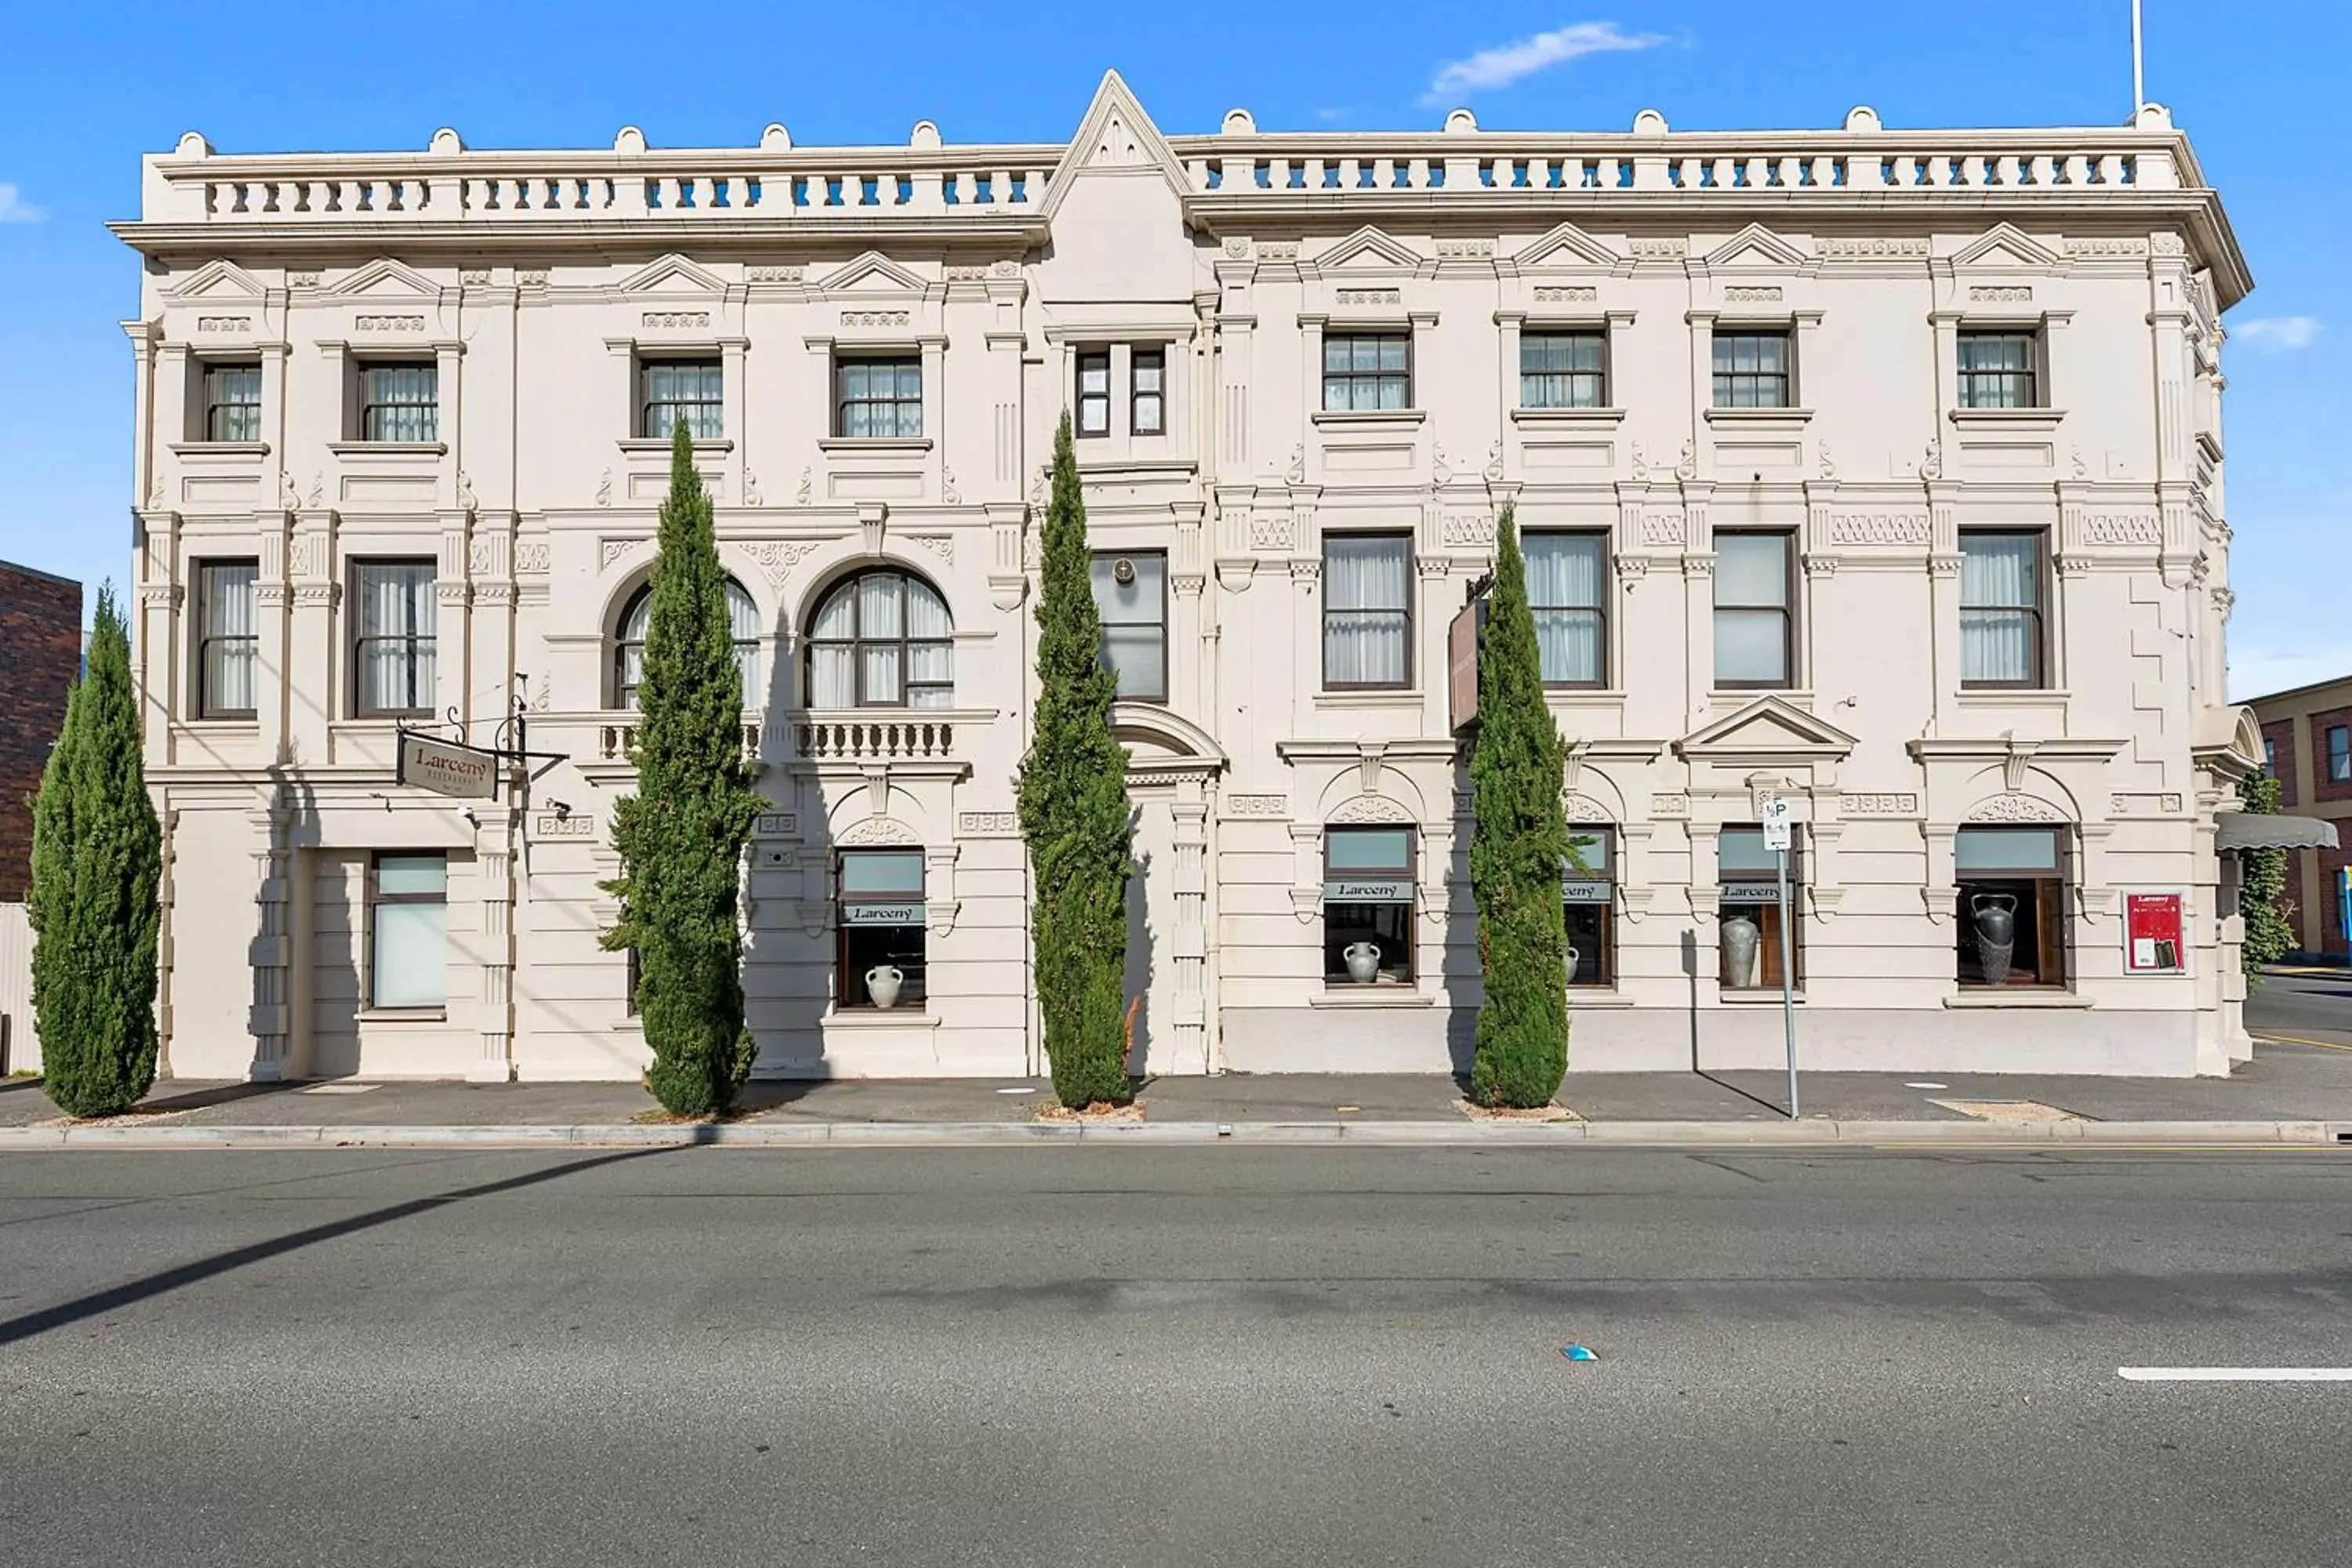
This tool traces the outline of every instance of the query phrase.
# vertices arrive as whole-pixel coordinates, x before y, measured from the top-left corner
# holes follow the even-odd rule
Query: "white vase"
[[[1576,977],[1580,957],[1578,950],[1571,945],[1565,949],[1565,963],[1567,977],[1570,984],[1574,984]]]
[[[900,998],[904,982],[904,973],[896,966],[885,963],[869,969],[865,977],[869,998],[875,1007],[887,1010],[895,1007]]]
[[[1757,982],[1757,968],[1760,947],[1760,933],[1757,924],[1744,917],[1735,916],[1722,921],[1720,937],[1727,985],[1734,987],[1752,987]]]
[[[1359,941],[1343,949],[1343,958],[1351,982],[1360,984],[1373,984],[1379,978],[1381,950],[1375,942]]]

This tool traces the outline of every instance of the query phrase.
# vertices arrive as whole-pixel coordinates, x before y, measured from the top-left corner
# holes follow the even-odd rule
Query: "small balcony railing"
[[[806,761],[851,761],[949,758],[954,754],[955,724],[948,720],[909,717],[877,717],[868,714],[807,717],[792,724],[794,756]]]

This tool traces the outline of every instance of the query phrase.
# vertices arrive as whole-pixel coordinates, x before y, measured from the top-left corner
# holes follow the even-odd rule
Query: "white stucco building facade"
[[[612,803],[627,791],[633,639],[675,416],[693,426],[737,606],[763,816],[747,868],[749,1009],[764,1075],[1014,1075],[1041,1066],[1013,784],[1031,709],[1034,542],[1055,421],[1074,413],[1138,819],[1130,969],[1147,1070],[1437,1070],[1463,1061],[1479,993],[1447,637],[1515,508],[1570,762],[1562,788],[1594,869],[1564,888],[1578,950],[1570,1069],[1765,1065],[1781,1052],[1776,917],[1758,900],[1760,798],[1786,795],[1800,826],[1794,965],[1807,1065],[1826,1068],[2220,1072],[2246,1047],[2213,826],[2260,735],[2221,696],[2228,589],[2218,316],[2252,286],[2217,197],[2161,109],[2119,129],[1906,132],[1859,110],[1832,132],[1555,133],[1267,134],[1237,110],[1214,134],[1167,137],[1109,76],[1066,145],[952,146],[922,123],[905,147],[655,150],[625,130],[608,152],[477,152],[445,131],[423,154],[221,155],[194,136],[145,163],[137,319],[137,633],[151,781],[168,831],[165,1060],[179,1076],[634,1078],[646,1061],[622,954],[602,952]],[[518,711],[534,752],[488,800],[450,800],[394,781],[400,724],[490,745]],[[2126,902],[2179,897],[2178,945],[2127,942]]]

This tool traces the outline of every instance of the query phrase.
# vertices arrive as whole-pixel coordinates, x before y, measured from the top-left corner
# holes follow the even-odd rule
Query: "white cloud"
[[[2254,319],[2230,324],[2228,330],[2230,336],[2245,343],[2291,351],[2309,347],[2322,330],[2322,323],[2317,318],[2307,316],[2282,317]]]
[[[16,184],[0,182],[0,223],[38,223],[47,216],[46,210],[24,202]]]
[[[2228,701],[2242,702],[2277,692],[2352,675],[2352,642],[2305,643],[2290,650],[2233,642],[2228,660]]]
[[[1446,63],[1436,71],[1423,101],[1431,106],[1450,103],[1473,92],[1506,87],[1534,74],[1590,54],[1648,49],[1669,41],[1663,35],[1625,35],[1613,21],[1577,23],[1475,53],[1466,58]]]

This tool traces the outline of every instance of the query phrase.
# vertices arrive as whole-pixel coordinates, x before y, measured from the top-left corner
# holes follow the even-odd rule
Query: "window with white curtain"
[[[1603,331],[1528,331],[1520,339],[1521,408],[1530,410],[1553,409],[1596,409],[1607,406],[1607,339]]]
[[[1410,334],[1402,331],[1368,332],[1329,332],[1324,337],[1323,406],[1326,411],[1401,410],[1410,406]]]
[[[1076,355],[1076,415],[1074,433],[1080,437],[1108,436],[1110,428],[1111,387],[1111,360],[1108,349],[1083,351]]]
[[[1410,535],[1399,534],[1327,534],[1323,550],[1323,603],[1324,686],[1331,689],[1402,688],[1411,683]]]
[[[641,437],[670,440],[677,422],[685,422],[690,440],[716,440],[723,437],[723,365],[718,361],[647,362],[642,365]]]
[[[1538,531],[1523,536],[1527,591],[1534,619],[1542,681],[1549,686],[1601,687],[1607,679],[1605,534]]]
[[[2042,536],[2037,532],[1999,532],[1969,531],[1961,532],[1960,617],[1962,687],[1967,688],[2033,688],[2044,685],[2045,648],[2042,607]]]
[[[945,601],[928,583],[907,573],[886,569],[864,572],[837,584],[820,604],[808,631],[807,702],[814,709],[883,707],[944,709],[952,707],[952,626]]]
[[[361,368],[361,439],[371,442],[421,443],[437,441],[437,365],[435,362],[367,363]]]
[[[920,358],[909,357],[843,359],[835,367],[836,415],[834,435],[847,438],[916,438],[923,435]]]
[[[2031,409],[2044,405],[2039,388],[2040,335],[2030,330],[1960,331],[1956,345],[1959,406],[1971,409]]]
[[[1165,434],[1164,407],[1166,350],[1157,347],[1134,350],[1131,360],[1130,412],[1130,434],[1134,436],[1160,436]]]
[[[1791,685],[1794,645],[1790,563],[1791,536],[1782,532],[1718,532],[1716,536],[1713,625],[1716,686],[1722,689],[1786,688]]]
[[[257,563],[256,560],[201,562],[196,568],[198,646],[195,717],[206,720],[252,719],[256,710],[256,665],[257,646],[256,614]]]
[[[399,717],[429,714],[434,708],[436,671],[436,563],[431,559],[358,562],[353,563],[354,636],[352,645],[356,717]]]
[[[260,402],[261,368],[257,361],[212,362],[204,365],[205,426],[204,439],[215,442],[256,442],[261,439]]]
[[[764,708],[767,696],[762,675],[761,616],[755,603],[740,584],[730,577],[725,585],[731,639],[742,682],[742,703],[747,710]],[[629,601],[621,619],[615,643],[614,706],[631,710],[638,707],[645,664],[645,651],[651,608],[651,589],[648,584]]]
[[[447,959],[447,865],[445,854],[386,853],[374,856],[369,877],[369,1005],[377,1008],[436,1008],[446,1005]]]
[[[1101,628],[1099,663],[1117,677],[1118,698],[1160,703],[1167,700],[1166,555],[1157,552],[1112,552],[1095,553],[1090,562],[1091,584]]]
[[[1719,408],[1785,408],[1792,405],[1790,335],[1783,331],[1717,331],[1712,340],[1713,406]]]

